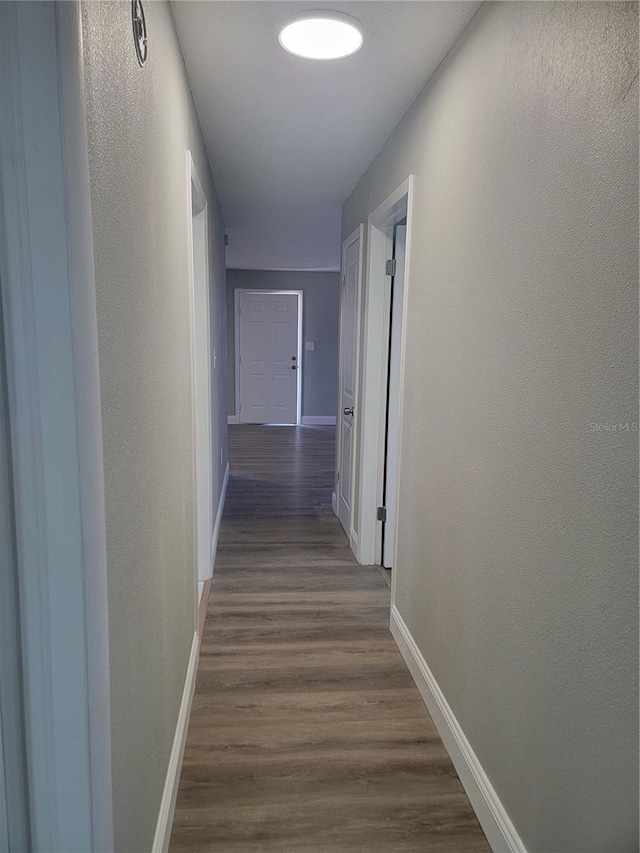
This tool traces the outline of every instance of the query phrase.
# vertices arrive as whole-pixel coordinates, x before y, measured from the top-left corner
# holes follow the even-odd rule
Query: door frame
[[[385,466],[385,432],[390,312],[390,290],[385,267],[387,259],[391,257],[393,227],[406,217],[407,223],[406,254],[401,339],[397,470],[398,474],[397,494],[400,494],[400,472],[402,437],[402,419],[406,347],[406,326],[411,256],[412,218],[414,178],[412,174],[368,216],[367,249],[367,277],[364,317],[363,380],[362,384],[359,453],[359,479],[357,485],[359,492],[359,546],[356,555],[360,563],[368,565],[382,564],[382,524],[377,518],[377,507],[382,504]],[[392,604],[395,596],[395,578],[398,572],[392,572]],[[398,538],[396,512],[396,555]]]
[[[0,212],[0,296],[3,306],[17,573],[27,777],[30,845],[37,850],[113,850],[110,725],[110,696],[104,483],[95,285],[80,2],[0,4]]]
[[[406,225],[396,224],[393,229],[393,254],[394,264],[391,293],[388,362],[388,381],[386,391],[386,400],[387,416],[385,422],[385,463],[384,470],[383,503],[385,510],[385,521],[382,530],[382,540],[381,563],[384,568],[392,568],[395,556],[395,534],[397,511],[397,475],[399,428],[400,355],[399,344],[401,344],[405,285]],[[399,265],[398,236],[400,227],[404,231],[401,266]],[[395,389],[392,382],[393,378],[397,380]],[[389,487],[395,484],[392,495]],[[387,556],[390,562],[385,561]]]
[[[297,348],[297,363],[298,367],[296,379],[296,423],[291,425],[300,425],[302,421],[302,395],[303,385],[302,381],[303,363],[303,290],[287,290],[252,288],[234,288],[234,366],[235,388],[235,405],[236,413],[235,418],[232,422],[242,424],[240,397],[240,382],[239,359],[240,354],[239,315],[239,302],[241,294],[297,295],[298,301]]]
[[[0,685],[0,850],[30,850],[26,756],[26,736],[24,722],[24,706],[19,615],[19,584],[16,548],[15,514],[11,454],[2,299],[0,299],[0,567]]]
[[[351,548],[357,556],[359,545],[359,531],[354,523],[353,500],[356,490],[357,454],[360,418],[359,405],[360,383],[360,363],[362,296],[364,253],[364,224],[360,223],[342,243],[340,284],[341,282],[339,328],[340,332],[339,353],[338,399],[336,425],[336,462],[334,474],[334,489],[332,495],[332,508],[337,517],[338,511],[338,472],[340,467],[342,426],[343,413],[342,408],[342,396],[343,392],[342,369],[344,343],[342,335],[342,290],[345,285],[345,270],[347,249],[359,239],[358,268],[358,276],[356,288],[355,338],[354,391],[355,408],[353,422],[351,481],[351,510],[349,538]]]
[[[208,237],[208,209],[206,197],[190,150],[186,154],[189,298],[190,306],[190,333],[192,389],[192,420],[194,512],[194,540],[196,544],[196,577],[194,591],[197,609],[198,584],[211,578],[213,573],[213,491],[211,363],[210,297],[209,290],[210,275]],[[194,231],[194,220],[201,217],[200,229],[203,234],[203,269],[196,282],[196,265]],[[206,390],[204,398],[200,391],[198,379],[203,379]],[[206,524],[206,537],[201,536],[201,524]],[[204,494],[204,505],[200,494]]]

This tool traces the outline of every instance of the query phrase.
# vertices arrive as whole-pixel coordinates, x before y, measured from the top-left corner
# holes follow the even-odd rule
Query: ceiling
[[[478,2],[431,2],[427,0],[361,0],[329,3],[270,0],[172,0],[173,13],[228,232],[227,267],[255,269],[338,269],[340,257],[340,214],[342,205],[402,116],[479,7]],[[294,57],[279,46],[277,34],[290,17],[301,10],[322,8],[345,12],[364,24],[365,40],[362,49],[351,57],[331,62],[315,62]]]

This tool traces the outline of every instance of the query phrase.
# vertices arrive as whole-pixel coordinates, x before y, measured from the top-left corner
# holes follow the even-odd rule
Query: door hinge
[[[337,473],[337,481],[341,480],[340,479],[340,473],[339,471],[335,472]]]
[[[240,354],[238,357],[238,362],[240,365],[242,357]]]
[[[238,309],[238,316],[242,315],[241,314],[241,306],[239,306]]]
[[[387,518],[387,511],[386,507],[377,507],[377,520],[379,521],[386,522]]]
[[[344,288],[346,283],[346,277],[343,273],[342,278],[342,288]]]
[[[385,273],[388,276],[394,276],[396,272],[396,260],[397,259],[394,258],[386,260]]]

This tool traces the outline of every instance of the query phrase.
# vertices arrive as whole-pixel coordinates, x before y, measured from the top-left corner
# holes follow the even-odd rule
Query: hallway
[[[236,426],[229,429],[231,475],[205,629],[171,842],[171,851],[244,851],[321,851],[325,852],[484,851],[489,849],[476,818],[389,630],[389,592],[379,569],[358,566],[330,506],[334,460],[334,428],[308,428]]]
[[[0,853],[169,853],[475,853],[639,853],[640,847],[638,359],[640,3],[331,0],[317,8],[302,0],[4,0],[0,10]]]

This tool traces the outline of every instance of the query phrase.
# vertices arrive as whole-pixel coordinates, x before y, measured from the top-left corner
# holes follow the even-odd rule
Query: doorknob
[[[354,407],[346,407],[343,409],[344,415],[348,415],[353,416],[354,412]]]

